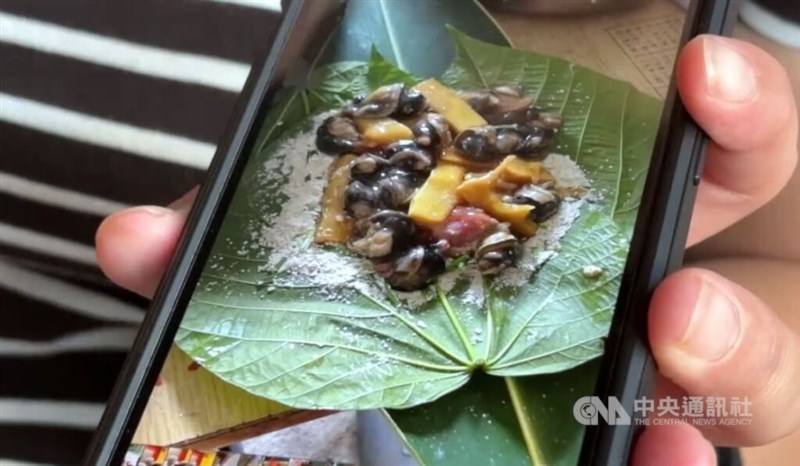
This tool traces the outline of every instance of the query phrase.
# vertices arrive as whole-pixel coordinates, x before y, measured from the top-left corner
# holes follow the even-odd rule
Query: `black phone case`
[[[614,395],[627,413],[633,413],[634,399],[652,395],[657,368],[651,356],[647,340],[647,310],[652,291],[669,274],[682,266],[693,206],[704,165],[707,137],[687,113],[678,96],[675,73],[673,73],[669,93],[666,100],[643,198],[637,219],[634,236],[617,304],[600,369],[600,376],[594,393],[604,400]],[[627,464],[633,443],[641,428],[636,425],[609,425],[602,422],[595,426],[587,426],[579,464],[583,465],[620,466]],[[691,38],[701,34],[731,35],[737,17],[739,0],[695,0],[688,11],[681,47]]]
[[[218,147],[206,181],[199,193],[172,261],[166,272],[122,370],[84,461],[85,465],[112,465],[121,463],[166,357],[194,287],[231,199],[258,132],[258,127],[274,94],[291,68],[310,64],[343,14],[346,0],[283,0],[283,18],[274,42],[264,59],[254,64],[227,130]],[[692,206],[703,163],[705,137],[678,102],[674,82],[667,100],[642,204],[649,207],[640,211],[633,243],[619,296],[624,297],[617,306],[596,392],[598,396],[617,396],[625,408],[632,411],[633,399],[648,393],[655,369],[647,348],[645,313],[651,290],[670,272],[681,266]],[[634,426],[601,426],[587,428],[580,464],[621,466],[626,463],[635,432]],[[684,40],[701,33],[728,34],[735,18],[735,0],[695,0],[687,18]]]

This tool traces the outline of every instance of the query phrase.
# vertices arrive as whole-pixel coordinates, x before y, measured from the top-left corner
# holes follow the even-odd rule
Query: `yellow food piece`
[[[366,140],[382,145],[386,145],[401,140],[413,139],[413,132],[409,127],[391,118],[379,118],[375,119],[361,118],[356,118],[355,121],[359,131]]]
[[[440,83],[434,79],[429,79],[416,85],[415,89],[422,93],[426,98],[430,107],[443,116],[457,134],[468,128],[487,125],[485,119],[472,109],[467,102],[462,99],[453,91]]]
[[[503,203],[502,194],[498,192],[496,187],[497,183],[511,167],[516,166],[516,157],[508,156],[492,171],[465,181],[459,185],[456,191],[459,197],[466,203],[471,206],[480,208],[490,215],[502,221],[510,224],[512,233],[522,237],[529,237],[536,233],[538,226],[529,216],[534,207],[529,205]]]
[[[492,169],[495,164],[493,163],[478,163],[466,159],[453,148],[448,146],[440,155],[438,160],[460,165],[472,171],[486,171]]]
[[[503,171],[500,175],[503,180],[518,184],[526,184],[538,179],[543,169],[541,162],[523,160],[515,157],[506,165],[505,164]]]
[[[352,221],[345,211],[345,192],[350,180],[350,163],[356,155],[348,154],[338,158],[330,167],[328,182],[325,188],[321,202],[321,213],[315,233],[315,243],[320,244],[345,244],[349,239],[353,228]]]
[[[456,190],[462,182],[467,169],[462,166],[441,161],[438,166],[433,169],[429,177],[412,199],[409,210],[409,216],[415,221],[428,226],[434,226],[444,221],[458,202]]]

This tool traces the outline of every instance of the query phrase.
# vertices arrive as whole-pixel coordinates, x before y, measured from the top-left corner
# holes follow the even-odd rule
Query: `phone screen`
[[[354,1],[307,77],[303,72],[280,90],[258,128],[258,135],[184,314],[172,346],[137,429],[125,464],[164,465],[326,464],[427,465],[576,465],[586,426],[625,418],[611,406],[591,402],[624,271],[645,185],[686,15],[686,2],[671,0],[611,1],[429,1]],[[360,443],[361,459],[344,446]]]

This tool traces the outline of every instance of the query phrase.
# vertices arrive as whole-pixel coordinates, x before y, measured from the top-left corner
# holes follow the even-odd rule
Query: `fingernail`
[[[133,209],[137,211],[142,211],[152,216],[159,217],[168,215],[171,211],[170,209],[158,206],[138,206]]]
[[[200,187],[195,187],[180,198],[169,205],[169,208],[175,211],[184,213],[188,213],[192,206],[196,197],[197,192]]]
[[[739,337],[741,327],[738,307],[736,303],[730,299],[725,291],[707,279],[701,279],[702,283],[690,321],[679,343],[680,348],[689,356],[709,362],[720,360],[732,350]]]
[[[713,98],[732,103],[741,103],[751,100],[757,92],[757,79],[754,69],[743,55],[737,50],[726,43],[724,39],[713,37],[708,37],[703,41],[707,91]]]

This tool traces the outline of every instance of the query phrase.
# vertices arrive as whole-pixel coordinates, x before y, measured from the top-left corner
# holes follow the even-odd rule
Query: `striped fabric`
[[[0,0],[0,306],[0,465],[78,464],[97,422],[120,365],[142,318],[145,300],[112,286],[96,268],[93,244],[94,232],[103,216],[133,204],[167,204],[203,180],[203,170],[207,167],[255,55],[270,44],[279,18],[280,0]]]

